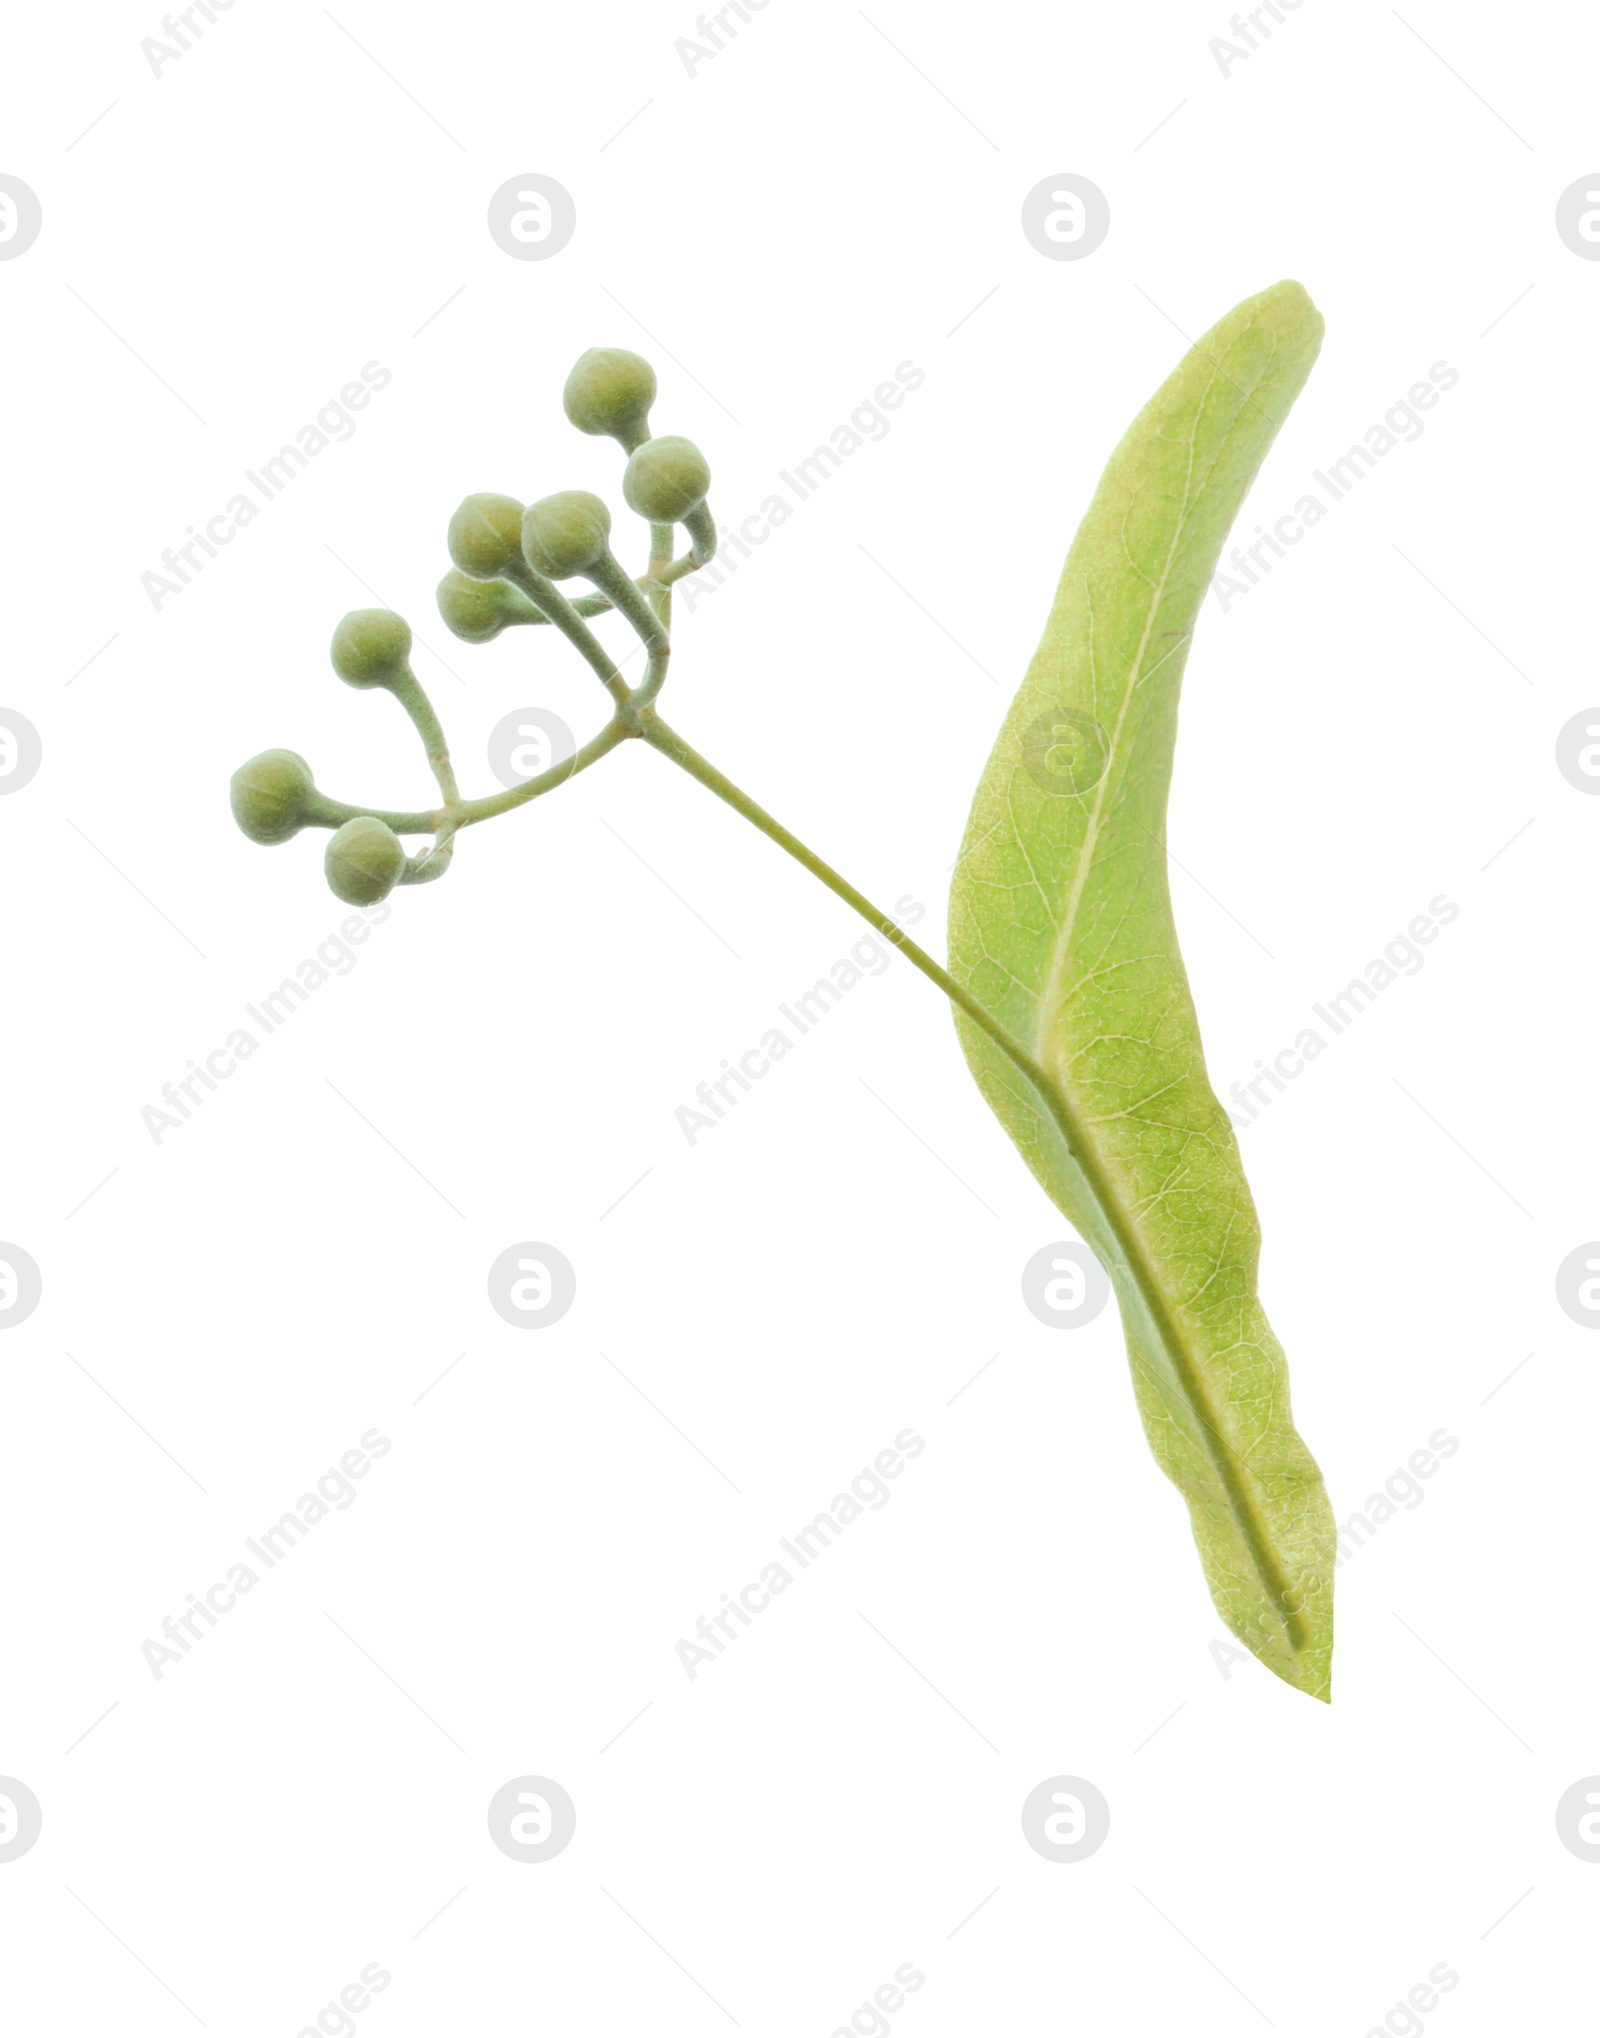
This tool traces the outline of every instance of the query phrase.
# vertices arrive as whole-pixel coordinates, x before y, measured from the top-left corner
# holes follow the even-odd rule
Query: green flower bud
[[[325,854],[325,872],[331,889],[344,903],[367,907],[381,902],[395,886],[405,862],[405,852],[399,840],[386,823],[368,814],[346,821],[330,838]]]
[[[648,436],[648,414],[657,390],[655,372],[641,356],[624,349],[606,348],[585,351],[571,371],[563,391],[563,405],[569,421],[586,434],[614,436],[629,452]]]
[[[523,506],[510,497],[483,492],[466,498],[452,517],[448,532],[448,548],[454,565],[474,579],[490,580],[503,576],[508,566],[520,566]]]
[[[637,448],[630,457],[623,479],[623,492],[631,508],[654,523],[681,523],[706,500],[710,485],[710,469],[701,451],[687,438],[667,436],[650,440]]]
[[[412,630],[398,614],[380,608],[347,613],[335,630],[329,651],[335,672],[350,685],[360,688],[391,685],[406,674],[412,641]]]
[[[530,506],[522,519],[521,546],[524,557],[535,570],[555,581],[588,572],[605,557],[609,548],[610,514],[602,499],[583,491],[563,491]]]
[[[301,756],[287,749],[272,749],[241,765],[230,780],[230,802],[233,815],[242,832],[253,841],[271,847],[290,840],[307,822],[314,791],[311,768]]]
[[[436,594],[440,615],[452,633],[469,642],[480,643],[493,639],[506,625],[536,621],[539,612],[516,587],[503,580],[477,580],[453,568],[440,582]]]

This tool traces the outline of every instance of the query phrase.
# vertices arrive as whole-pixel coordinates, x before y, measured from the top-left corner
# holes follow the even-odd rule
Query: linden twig
[[[601,731],[582,746],[572,756],[519,784],[497,794],[465,802],[455,809],[452,817],[457,828],[463,828],[507,813],[556,788],[589,767],[635,733],[620,718],[614,717]]]
[[[259,843],[285,842],[305,826],[333,827],[324,866],[336,896],[358,906],[434,881],[450,866],[460,831],[542,798],[632,738],[644,740],[754,826],[891,942],[955,1009],[966,1053],[990,1103],[1057,1205],[1100,1255],[1121,1302],[1140,1396],[1158,1458],[1187,1499],[1214,1596],[1228,1623],[1279,1676],[1326,1698],[1333,1522],[1318,1472],[1284,1413],[1262,1431],[1254,1413],[1263,1399],[1287,1408],[1283,1366],[1255,1299],[1253,1214],[1221,1108],[1207,1090],[1159,863],[1151,864],[1117,950],[1155,968],[1160,1038],[1140,1036],[1144,1054],[1165,1060],[1192,1135],[1203,1142],[1218,1183],[1186,1222],[1211,1258],[1221,1257],[1237,1307],[1215,1326],[1191,1309],[1185,1248],[1141,1215],[1171,1175],[1170,1127],[1126,1115],[1107,1146],[1081,1099],[1123,1075],[1126,988],[1064,1003],[1058,993],[1094,942],[1072,920],[1083,885],[1155,839],[1140,815],[1165,799],[1180,660],[1167,651],[1147,670],[1155,568],[1182,543],[1202,568],[1157,597],[1165,621],[1188,622],[1277,420],[1254,404],[1261,426],[1215,398],[1216,357],[1248,342],[1283,398],[1295,395],[1315,354],[1322,323],[1297,284],[1252,298],[1195,349],[1120,445],[1075,541],[1044,643],[982,780],[968,831],[993,868],[953,883],[952,955],[947,967],[663,721],[653,705],[669,670],[672,584],[708,563],[718,549],[705,459],[689,440],[650,435],[655,373],[628,350],[592,350],[579,360],[562,393],[567,416],[583,432],[613,436],[627,455],[622,494],[651,532],[646,576],[630,580],[610,549],[611,514],[597,495],[567,490],[524,505],[505,495],[468,496],[449,525],[451,571],[438,586],[440,614],[459,637],[484,643],[509,626],[553,622],[601,679],[614,702],[611,719],[568,760],[484,799],[462,800],[437,716],[409,666],[410,631],[400,617],[373,610],[345,618],[334,638],[334,666],[351,685],[391,690],[418,728],[442,803],[428,814],[350,808],[319,794],[303,757],[270,750],[234,774],[231,803],[241,829]],[[1038,795],[1016,799],[1020,737],[1068,684],[1092,695],[1101,634],[1129,644],[1128,686],[1148,687],[1166,666],[1153,706],[1115,731],[1115,767],[1102,764],[1106,817],[1078,841]],[[1021,928],[996,877],[1010,863],[1033,868],[1033,840],[1059,858],[1053,893]],[[621,614],[646,654],[642,682],[631,688],[584,618]],[[1029,964],[1004,972],[994,1013],[982,999],[1001,938]],[[1128,502],[1157,502],[1135,546],[1130,551]],[[399,835],[432,831],[432,844],[408,857]],[[570,600],[556,584],[580,575],[595,589]],[[689,555],[673,558],[677,525],[688,532]],[[1083,605],[1087,586],[1112,620]]]

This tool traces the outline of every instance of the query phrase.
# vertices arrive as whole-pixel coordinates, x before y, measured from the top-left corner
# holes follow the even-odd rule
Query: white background
[[[1556,1799],[1599,1767],[1592,1629],[1597,1341],[1557,1307],[1555,1266],[1600,1229],[1594,1178],[1593,909],[1600,809],[1556,772],[1556,732],[1600,697],[1592,610],[1597,266],[1557,239],[1556,197],[1594,167],[1595,25],[1578,6],[1546,8],[1513,36],[1498,9],[1306,4],[1224,77],[1221,8],[927,10],[775,1],[690,77],[688,9],[239,4],[157,78],[139,47],[156,14],[110,3],[25,11],[8,24],[0,166],[40,194],[44,233],[0,274],[6,424],[0,701],[41,730],[44,767],[1,806],[9,966],[1,1233],[42,1265],[44,1302],[0,1341],[1,1770],[38,1794],[43,1838],[0,1872],[6,2022],[31,2033],[300,2033],[372,1961],[393,1979],[354,2022],[370,2038],[453,2030],[833,2034],[907,1961],[927,1978],[888,2021],[897,2038],[1009,2031],[1367,2034],[1441,1961],[1461,1979],[1420,2022],[1430,2037],[1565,2025],[1586,2003],[1597,1869],[1560,1845]],[[154,1144],[139,1115],[339,924],[313,835],[265,852],[229,821],[228,774],[269,744],[300,749],[338,797],[424,802],[424,763],[393,704],[340,686],[324,651],[337,617],[378,597],[408,614],[469,790],[488,789],[487,731],[526,705],[598,727],[600,690],[553,632],[461,646],[432,612],[448,514],[468,490],[618,489],[617,449],[565,425],[560,384],[585,346],[636,346],[661,373],[655,423],[707,448],[721,514],[744,517],[902,361],[926,383],[733,578],[678,617],[667,713],[701,747],[885,905],[913,893],[934,950],[967,802],[1103,461],[1192,335],[1285,274],[1318,300],[1328,340],[1242,519],[1275,518],[1437,361],[1460,383],[1247,599],[1205,606],[1189,667],[1171,817],[1175,904],[1216,1086],[1250,1074],[1441,892],[1460,918],[1241,1139],[1264,1225],[1263,1291],[1341,1521],[1443,1426],[1461,1448],[1341,1571],[1332,1709],[1223,1654],[1180,1502],[1145,1450],[1113,1312],[1066,1334],[1026,1313],[1020,1268],[1065,1230],[976,1094],[937,994],[902,962],[868,982],[693,1148],[673,1113],[859,937],[844,908],[669,765],[636,747],[463,846],[191,1121]],[[908,1425],[927,1445],[873,1511],[691,1683],[673,1648]],[[158,1682],[140,1649],[374,1425],[393,1447],[332,1517]],[[192,585],[154,610],[140,579],[370,360],[391,385]],[[577,1304],[556,1327],[519,1333],[488,1307],[488,1263],[521,1239],[555,1243],[577,1268]],[[1078,1866],[1047,1863],[1022,1838],[1022,1798],[1059,1773],[1091,1778],[1112,1806],[1107,1845]],[[578,231],[555,259],[514,262],[485,230],[490,192],[532,170],[573,193]],[[1090,259],[1048,262],[1019,230],[1023,195],[1063,170],[1102,186],[1113,225]],[[572,1793],[577,1838],[548,1864],[513,1863],[487,1837],[491,1793],[530,1772]]]

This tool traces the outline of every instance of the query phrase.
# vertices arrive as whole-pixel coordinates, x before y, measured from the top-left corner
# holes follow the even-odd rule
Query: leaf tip
[[[1292,329],[1319,344],[1325,329],[1325,322],[1305,286],[1295,279],[1283,279],[1261,293],[1254,301],[1260,313],[1268,315],[1284,329]]]

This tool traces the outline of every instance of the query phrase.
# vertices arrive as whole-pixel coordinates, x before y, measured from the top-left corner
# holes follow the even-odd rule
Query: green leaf
[[[951,893],[949,971],[1010,1036],[1013,1054],[958,1012],[960,1039],[981,1089],[1049,1196],[1104,1262],[1118,1295],[1139,1408],[1155,1458],[1184,1496],[1212,1597],[1231,1630],[1280,1678],[1326,1701],[1330,1688],[1335,1527],[1320,1472],[1291,1422],[1286,1364],[1256,1295],[1259,1229],[1231,1125],[1212,1090],[1170,909],[1164,830],[1182,674],[1195,617],[1238,509],[1319,348],[1323,323],[1302,286],[1287,280],[1237,306],[1190,351],[1118,445],[1070,550],[1043,638],[979,783]]]

